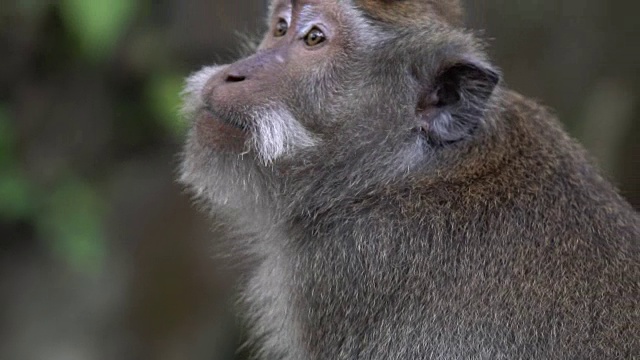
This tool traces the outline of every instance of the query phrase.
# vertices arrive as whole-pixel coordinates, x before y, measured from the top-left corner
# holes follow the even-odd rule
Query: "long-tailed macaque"
[[[270,7],[269,28],[255,53],[234,63],[204,68],[189,78],[185,92],[185,113],[192,125],[182,165],[182,179],[202,203],[234,230],[227,251],[239,259],[248,256],[256,260],[241,287],[253,339],[260,359],[381,359],[640,359],[640,217],[591,164],[584,150],[564,132],[557,120],[545,108],[503,86],[499,69],[488,59],[481,42],[461,25],[462,12],[457,0],[274,0]]]

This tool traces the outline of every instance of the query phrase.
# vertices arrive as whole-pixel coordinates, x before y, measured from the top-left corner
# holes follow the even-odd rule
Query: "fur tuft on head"
[[[380,21],[396,25],[407,25],[419,23],[423,23],[430,20],[437,20],[455,26],[459,26],[463,24],[464,12],[459,0],[355,0],[355,4],[360,8],[369,16]]]

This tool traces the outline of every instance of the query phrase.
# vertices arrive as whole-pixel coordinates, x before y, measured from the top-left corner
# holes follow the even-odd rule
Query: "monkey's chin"
[[[246,146],[249,135],[246,129],[243,129],[221,119],[208,111],[201,111],[197,116],[195,120],[195,133],[198,141],[201,145],[212,149],[219,152],[240,154],[246,150]]]

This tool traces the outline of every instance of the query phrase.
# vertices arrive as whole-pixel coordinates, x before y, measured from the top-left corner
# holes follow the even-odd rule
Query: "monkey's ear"
[[[478,61],[464,61],[454,63],[445,67],[438,73],[429,89],[420,95],[417,108],[418,125],[432,144],[443,145],[459,141],[471,135],[481,123],[489,101],[495,89],[501,78],[500,73],[489,65]]]

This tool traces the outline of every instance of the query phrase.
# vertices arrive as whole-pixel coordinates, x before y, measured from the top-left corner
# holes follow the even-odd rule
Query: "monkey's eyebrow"
[[[306,5],[307,6],[303,6],[298,15],[298,30],[303,30],[307,25],[318,17],[318,14],[316,10],[312,6]]]
[[[290,10],[291,8],[291,6],[288,2],[284,1],[279,1],[275,6],[272,11],[272,13],[271,15],[281,14],[284,10]]]
[[[289,13],[290,13],[292,8],[291,1],[287,0],[278,0],[273,2],[273,6],[271,9],[271,13],[270,11],[269,16],[283,15],[286,10],[288,14]],[[289,20],[288,18],[287,21]]]

